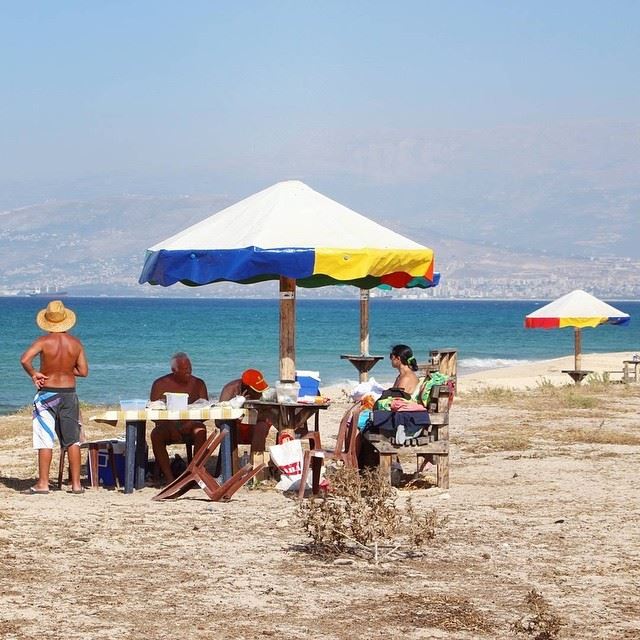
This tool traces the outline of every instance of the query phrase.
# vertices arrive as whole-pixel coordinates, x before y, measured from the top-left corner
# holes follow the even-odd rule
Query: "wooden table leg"
[[[268,471],[269,453],[265,451],[254,451],[252,448],[251,453],[251,463],[255,469],[256,465],[264,465],[264,469],[254,476],[254,481],[259,482],[268,479]]]
[[[90,483],[91,487],[96,489],[99,488],[99,472],[98,468],[99,462],[99,445],[95,443],[91,443],[88,445],[89,473]]]

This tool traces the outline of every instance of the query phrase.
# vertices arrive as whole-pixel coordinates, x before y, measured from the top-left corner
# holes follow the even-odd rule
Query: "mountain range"
[[[432,206],[420,216],[380,217],[377,221],[436,250],[437,269],[442,273],[449,295],[474,295],[472,291],[486,289],[487,281],[504,284],[504,297],[510,297],[509,286],[516,282],[524,282],[513,294],[519,296],[538,284],[554,282],[567,287],[561,277],[574,274],[575,285],[587,288],[596,273],[612,295],[633,296],[635,291],[640,294],[637,281],[640,252],[640,217],[637,213],[638,193],[601,194],[581,210],[574,201],[564,207],[565,213],[543,218],[491,210],[488,201],[477,206],[477,214],[471,216],[462,210],[434,212]],[[147,247],[231,204],[236,198],[221,195],[205,196],[163,196],[123,195],[85,200],[54,200],[0,212],[0,289],[6,292],[27,291],[48,286],[79,295],[159,295],[160,288],[138,285],[137,280]],[[271,285],[256,285],[252,288],[229,284],[199,288],[198,295],[257,295]],[[180,286],[169,289],[169,295],[193,294],[193,290]],[[616,282],[625,282],[624,290],[614,291]],[[601,216],[596,210],[598,201],[603,204]],[[307,295],[327,295],[321,290]]]

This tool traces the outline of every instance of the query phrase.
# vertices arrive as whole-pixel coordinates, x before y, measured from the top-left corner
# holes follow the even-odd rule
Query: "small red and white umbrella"
[[[581,371],[581,330],[585,327],[594,327],[604,324],[625,325],[629,323],[630,316],[623,312],[582,290],[574,290],[533,312],[525,317],[525,327],[548,329],[568,327],[574,327],[575,345],[575,371]]]

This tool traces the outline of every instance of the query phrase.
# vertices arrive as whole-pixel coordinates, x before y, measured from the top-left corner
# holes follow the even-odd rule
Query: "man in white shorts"
[[[79,443],[80,439],[79,406],[75,388],[76,377],[87,377],[88,366],[82,342],[66,332],[76,323],[76,314],[57,299],[48,303],[47,308],[38,312],[36,322],[40,328],[49,333],[36,339],[21,357],[21,364],[38,390],[34,399],[33,426],[33,446],[38,452],[38,480],[33,486],[22,492],[29,495],[49,493],[49,475],[54,443],[57,436],[61,447],[67,448],[71,478],[70,493],[79,494],[84,491],[80,483],[80,472],[81,460]],[[36,356],[40,357],[39,371],[33,367],[32,362]]]

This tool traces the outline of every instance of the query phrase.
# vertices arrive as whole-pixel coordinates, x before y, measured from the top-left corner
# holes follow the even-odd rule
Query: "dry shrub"
[[[527,595],[525,599],[525,604],[528,610],[527,614],[515,622],[512,626],[513,631],[520,635],[527,635],[533,637],[533,640],[554,640],[559,637],[559,634],[562,623],[561,619],[553,612],[550,604],[542,595],[533,588]]]
[[[403,624],[411,624],[422,629],[435,628],[451,632],[469,631],[486,633],[493,629],[493,623],[466,598],[448,594],[430,594],[403,593],[389,597],[385,603],[385,616],[402,618]]]
[[[545,434],[556,440],[567,443],[605,444],[614,445],[640,445],[640,436],[633,434],[622,433],[615,431],[599,429],[569,428],[565,430],[555,430],[554,432]]]
[[[501,387],[491,387],[483,389],[473,389],[460,394],[464,401],[470,401],[471,404],[504,404],[512,402],[516,396],[516,392],[512,389]]]
[[[531,448],[531,440],[527,435],[515,433],[513,434],[507,434],[490,437],[482,442],[478,449],[485,452],[508,451],[524,451]]]
[[[312,540],[307,549],[316,555],[335,556],[344,553],[361,554],[378,562],[419,548],[435,537],[437,528],[442,522],[433,510],[426,513],[417,514],[409,498],[405,508],[399,508],[396,502],[397,493],[390,485],[384,474],[378,469],[367,469],[360,473],[357,469],[343,468],[329,468],[326,475],[331,488],[321,496],[312,498],[301,503],[297,512],[303,528]]]

